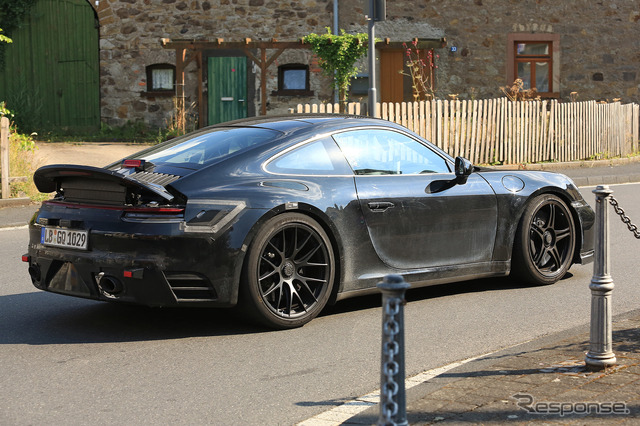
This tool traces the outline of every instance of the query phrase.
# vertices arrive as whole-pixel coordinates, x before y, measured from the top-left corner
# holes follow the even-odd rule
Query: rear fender
[[[312,218],[319,223],[327,234],[333,247],[334,257],[336,260],[334,285],[328,304],[334,304],[343,282],[343,272],[342,262],[344,249],[342,240],[337,228],[331,219],[323,212],[314,206],[304,203],[297,202],[295,203],[287,203],[281,204],[266,212],[254,225],[247,235],[244,242],[243,247],[244,258],[246,259],[246,253],[251,245],[256,235],[268,220],[278,215],[291,212],[304,214]]]

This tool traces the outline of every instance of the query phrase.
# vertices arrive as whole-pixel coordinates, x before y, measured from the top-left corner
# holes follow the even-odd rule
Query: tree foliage
[[[0,0],[0,28],[4,29],[5,35],[0,34],[0,41],[4,41],[5,43],[0,43],[0,66],[1,68],[4,64],[5,47],[7,42],[4,37],[8,38],[12,36],[14,30],[20,27],[28,15],[31,8],[36,2],[38,0]]]
[[[327,28],[327,33],[320,35],[313,33],[303,37],[303,42],[311,45],[313,52],[319,57],[319,65],[327,76],[334,77],[338,87],[341,101],[346,102],[347,98],[347,94],[352,78],[356,76],[359,70],[354,64],[367,53],[367,47],[368,35],[363,33],[355,34],[348,34],[342,29],[340,35],[332,35],[329,28]]]
[[[12,43],[12,39],[2,34],[1,34],[3,30],[0,27],[0,42],[11,43]]]

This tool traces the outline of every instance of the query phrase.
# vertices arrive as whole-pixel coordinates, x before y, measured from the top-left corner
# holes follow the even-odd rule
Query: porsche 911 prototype
[[[564,175],[546,172],[493,170],[477,167],[462,157],[454,158],[400,125],[377,119],[347,116],[297,115],[293,116],[252,118],[208,127],[142,151],[104,168],[74,165],[49,165],[36,170],[34,181],[40,191],[55,194],[42,205],[30,224],[30,243],[25,258],[33,284],[41,290],[103,301],[124,302],[150,306],[239,307],[254,319],[274,328],[299,327],[314,318],[328,304],[349,297],[376,292],[376,285],[386,274],[401,274],[414,287],[511,274],[528,283],[551,284],[562,278],[572,265],[592,260],[594,213],[571,180]]]

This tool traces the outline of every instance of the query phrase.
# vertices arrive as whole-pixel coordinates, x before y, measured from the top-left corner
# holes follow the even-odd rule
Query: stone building
[[[323,33],[338,22],[338,27],[350,33],[367,32],[364,1],[328,0],[90,0],[37,0],[41,2],[81,3],[93,9],[99,32],[99,108],[101,121],[114,126],[140,120],[155,126],[165,126],[173,114],[176,93],[184,94],[191,117],[198,115],[202,126],[227,118],[217,112],[232,105],[238,115],[280,114],[299,103],[334,101],[331,80],[322,75],[310,50],[306,48],[257,49],[258,43],[296,42],[309,33]],[[636,0],[576,0],[569,2],[553,0],[389,0],[386,4],[386,21],[376,23],[378,78],[378,101],[412,100],[412,82],[405,64],[406,51],[401,45],[416,39],[423,54],[430,53],[433,67],[429,90],[435,97],[445,99],[454,93],[460,98],[488,98],[502,96],[501,88],[522,77],[526,88],[535,87],[540,96],[569,100],[572,92],[581,100],[605,100],[620,99],[624,102],[640,102],[640,11]],[[363,61],[359,77],[352,89],[351,100],[364,100],[368,83],[367,62]],[[176,89],[176,69],[180,74],[184,65],[184,85]],[[186,50],[175,49],[180,43],[191,46]],[[261,64],[265,65],[273,59],[262,76]],[[245,92],[225,92],[239,88]]]

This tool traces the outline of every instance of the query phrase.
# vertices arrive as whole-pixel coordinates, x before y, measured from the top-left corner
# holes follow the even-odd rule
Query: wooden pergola
[[[176,94],[179,99],[184,98],[184,69],[195,60],[198,71],[198,107],[199,127],[204,126],[204,109],[202,84],[203,80],[202,68],[203,51],[221,49],[242,51],[260,69],[261,89],[261,115],[266,115],[267,101],[266,77],[268,67],[287,49],[311,49],[310,45],[305,44],[301,41],[293,42],[284,42],[273,39],[269,41],[252,41],[249,37],[240,42],[227,42],[220,38],[213,41],[185,40],[161,39],[162,47],[168,49],[176,49]],[[277,51],[267,58],[267,50],[273,50]],[[255,50],[259,51],[259,58],[254,55]]]
[[[210,50],[235,50],[243,52],[260,70],[261,100],[261,115],[266,115],[267,111],[267,68],[287,49],[311,49],[310,45],[303,43],[302,40],[296,41],[279,41],[275,39],[268,41],[253,41],[249,38],[237,42],[233,41],[225,41],[221,37],[214,40],[194,40],[161,38],[161,46],[166,49],[174,49],[176,53],[176,96],[180,99],[184,99],[185,68],[195,60],[198,72],[198,127],[204,127],[203,76],[203,52]],[[388,38],[383,41],[377,42],[376,49],[398,49],[403,47],[401,42],[391,42]],[[446,39],[419,41],[418,47],[422,48],[429,47],[441,47],[446,45]],[[267,50],[276,50],[268,57]],[[254,54],[255,50],[259,52],[259,58]]]

